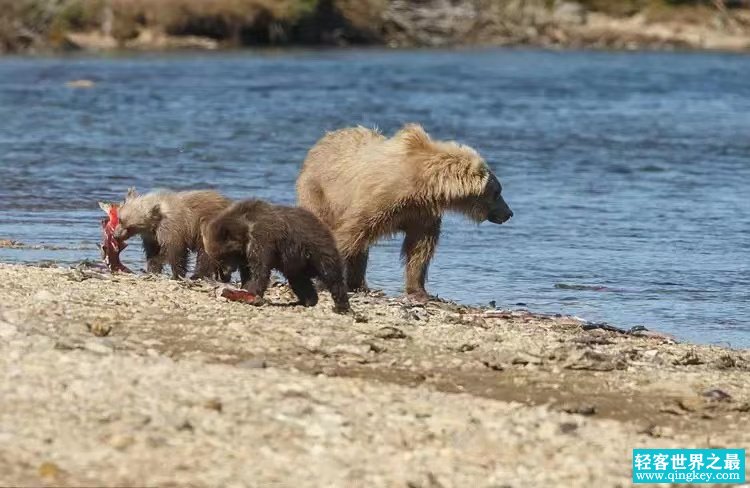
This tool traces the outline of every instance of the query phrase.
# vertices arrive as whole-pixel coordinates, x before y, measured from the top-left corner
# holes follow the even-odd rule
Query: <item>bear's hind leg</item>
[[[309,276],[302,274],[290,276],[287,277],[291,288],[299,300],[299,304],[307,307],[311,307],[316,305],[318,301],[318,294]]]

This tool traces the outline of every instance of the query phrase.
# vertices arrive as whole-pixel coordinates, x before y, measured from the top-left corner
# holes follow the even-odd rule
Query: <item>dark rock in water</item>
[[[588,322],[581,325],[582,329],[586,331],[599,329],[622,334],[626,334],[630,333],[627,330],[613,326],[605,322]]]
[[[629,330],[627,334],[640,337],[645,337],[655,339],[659,339],[667,342],[678,343],[677,339],[673,335],[652,331],[643,326],[635,326]]]
[[[628,330],[629,335],[630,334],[635,334],[641,332],[645,332],[649,330],[644,326],[642,325],[637,325],[632,327]]]
[[[586,322],[581,325],[581,327],[584,331],[599,330],[603,330],[620,334],[654,338],[668,341],[677,342],[675,338],[669,335],[651,331],[643,325],[637,325],[627,329],[622,328],[611,325],[605,322]]]
[[[573,290],[599,291],[615,291],[607,286],[599,285],[589,285],[575,284],[557,283],[553,286],[558,289]]]

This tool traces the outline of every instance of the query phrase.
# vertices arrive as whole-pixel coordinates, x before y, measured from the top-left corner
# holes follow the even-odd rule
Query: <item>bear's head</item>
[[[489,171],[486,185],[477,200],[475,205],[477,212],[475,220],[480,222],[485,220],[497,224],[501,224],[507,221],[513,216],[513,212],[504,199],[502,195],[502,186],[499,181],[493,173]]]
[[[123,204],[119,208],[119,221],[113,232],[114,237],[119,240],[124,241],[137,234],[153,233],[163,217],[161,206],[162,195],[158,193],[154,193],[143,195],[139,195],[134,188],[129,188]]]
[[[201,223],[201,231],[204,249],[209,258],[213,261],[222,274],[229,275],[240,267],[245,260],[245,254],[248,236],[248,230],[246,222],[232,211],[231,207],[210,221]]]
[[[414,124],[407,124],[394,137],[402,146],[406,156],[413,162],[412,167],[417,168],[420,192],[426,199],[436,201],[438,206],[463,213],[473,220],[479,223],[487,221],[501,225],[512,217],[513,213],[502,196],[502,186],[485,161],[476,150],[468,146],[451,141],[439,141],[431,139],[421,126]]]

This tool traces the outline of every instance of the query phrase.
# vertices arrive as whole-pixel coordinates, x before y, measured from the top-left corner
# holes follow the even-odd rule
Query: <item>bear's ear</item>
[[[468,167],[470,168],[470,172],[475,176],[480,178],[487,179],[492,173],[487,164],[484,160],[476,158],[471,158],[468,162]]]
[[[238,204],[237,208],[239,217],[248,223],[256,220],[261,213],[263,212],[264,208],[263,204],[260,200],[250,199],[242,202]]]
[[[407,124],[395,134],[394,139],[399,139],[408,150],[421,150],[430,146],[432,141],[429,136],[420,124]]]
[[[150,218],[152,222],[156,223],[160,221],[162,217],[161,209],[159,204],[156,204],[151,208],[150,213]]]
[[[135,187],[129,187],[126,194],[125,201],[126,202],[127,202],[139,196],[138,195],[138,194]]]

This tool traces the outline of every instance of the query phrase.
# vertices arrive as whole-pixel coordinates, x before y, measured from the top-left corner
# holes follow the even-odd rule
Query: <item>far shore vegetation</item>
[[[217,48],[268,45],[326,45],[379,44],[395,46],[413,45],[480,44],[536,44],[538,39],[570,44],[579,38],[569,26],[586,25],[588,16],[605,16],[614,20],[637,19],[643,26],[652,23],[675,23],[701,26],[715,30],[747,33],[750,22],[750,0],[437,0],[414,2],[407,0],[0,0],[0,52],[35,52],[83,48],[107,49],[191,47]],[[549,34],[556,29],[564,34]]]

